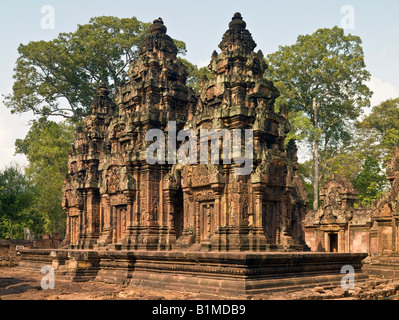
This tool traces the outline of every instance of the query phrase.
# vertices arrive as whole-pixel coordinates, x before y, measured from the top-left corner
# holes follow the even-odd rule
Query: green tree
[[[30,165],[26,169],[27,175],[35,186],[36,190],[34,195],[35,201],[31,209],[32,211],[42,215],[44,219],[44,232],[54,232],[65,233],[65,213],[62,207],[62,190],[64,178],[67,171],[67,159],[70,146],[74,139],[75,125],[67,121],[58,123],[42,118],[33,123],[32,126],[25,139],[16,141],[16,152],[26,155]]]
[[[390,159],[399,140],[399,98],[387,100],[376,106],[374,106],[371,113],[361,121],[358,124],[361,134],[368,143],[369,147],[373,147],[378,153],[379,160],[385,161]]]
[[[199,68],[195,65],[191,63],[188,60],[181,58],[180,59],[186,67],[189,73],[186,84],[190,87],[195,91],[197,92],[199,91],[202,79],[206,78],[206,79],[210,80],[211,78],[211,72],[207,67],[203,67]]]
[[[115,91],[121,82],[127,80],[127,71],[129,63],[138,57],[138,48],[141,41],[149,32],[150,23],[143,23],[134,17],[123,19],[107,16],[91,18],[88,24],[78,25],[76,32],[66,33],[60,33],[58,37],[51,41],[39,41],[31,42],[26,45],[21,44],[18,49],[19,56],[14,71],[14,81],[12,94],[5,96],[4,103],[14,113],[19,113],[31,111],[36,115],[47,117],[51,115],[77,120],[89,113],[89,107],[99,82],[107,84],[111,91]],[[174,40],[180,54],[184,55],[186,51],[185,42]]]
[[[365,69],[364,56],[360,38],[352,35],[345,35],[343,29],[336,27],[330,29],[320,29],[311,35],[300,35],[295,44],[288,46],[280,46],[278,51],[267,56],[270,67],[267,76],[273,80],[281,93],[281,97],[277,100],[277,108],[283,104],[287,106],[291,113],[291,118],[295,119],[294,124],[299,123],[296,133],[301,132],[301,137],[312,146],[313,162],[313,180],[314,194],[313,209],[318,209],[318,198],[320,175],[320,153],[326,153],[329,148],[338,148],[343,142],[347,142],[351,139],[350,130],[352,121],[359,117],[364,107],[368,106],[371,93],[365,83],[370,77],[369,72]]]
[[[358,196],[358,200],[362,206],[371,206],[374,201],[382,196],[384,190],[386,186],[386,179],[380,167],[379,163],[377,159],[371,157],[367,157],[362,167],[362,171],[357,175],[353,181],[354,186],[359,192]]]
[[[25,211],[31,206],[33,199],[33,188],[30,182],[26,178],[21,169],[18,165],[10,165],[0,172],[0,219],[9,229],[9,238],[13,239],[14,234],[13,233],[15,224],[24,222],[27,218]]]

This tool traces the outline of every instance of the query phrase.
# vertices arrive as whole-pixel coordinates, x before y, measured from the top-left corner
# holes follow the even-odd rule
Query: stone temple
[[[299,250],[305,249],[301,224],[306,212],[306,193],[296,172],[297,162],[294,144],[285,149],[284,139],[289,127],[286,114],[274,112],[274,101],[279,94],[274,85],[263,77],[267,67],[261,51],[254,52],[256,45],[240,15],[236,13],[219,46],[221,54],[213,53],[209,67],[212,73],[212,80],[203,80],[199,97],[185,84],[188,73],[176,56],[177,50],[161,19],[155,20],[150,34],[139,47],[140,58],[131,65],[128,73],[130,81],[119,90],[115,105],[108,97],[108,90],[102,85],[91,106],[92,114],[87,118],[69,157],[69,173],[66,178],[64,204],[68,215],[67,244],[75,248],[87,248],[110,245],[130,249],[168,250],[178,248],[213,251]],[[148,164],[145,152],[150,143],[145,140],[145,135],[151,128],[158,128],[167,132],[169,121],[175,121],[178,129],[191,129],[199,135],[201,129],[216,130],[253,129],[254,150],[253,169],[250,175],[235,175],[234,170],[237,165],[220,163],[191,165],[171,164]]]
[[[284,144],[285,136],[290,130],[286,110],[275,111],[274,103],[279,93],[272,83],[264,78],[267,67],[261,50],[255,52],[256,45],[240,14],[236,12],[219,45],[220,53],[214,51],[209,65],[212,78],[202,80],[199,95],[186,85],[188,72],[177,56],[177,49],[161,18],[154,21],[149,34],[139,46],[139,58],[131,63],[128,73],[129,81],[120,87],[113,102],[105,85],[101,85],[91,105],[91,115],[86,117],[69,154],[68,171],[65,181],[63,205],[67,213],[67,234],[61,248],[52,250],[28,250],[23,253],[22,266],[35,269],[47,262],[56,267],[57,272],[77,281],[92,279],[103,281],[224,294],[247,295],[282,288],[314,286],[321,283],[339,283],[342,276],[340,272],[342,265],[352,265],[361,279],[361,261],[367,255],[359,253],[327,253],[309,252],[302,226],[307,210],[308,195],[297,173],[298,168],[295,143]],[[226,161],[212,142],[211,135],[206,139],[208,161],[216,149],[219,161],[181,163],[167,160],[149,164],[147,151],[153,141],[147,141],[146,133],[153,129],[160,129],[167,137],[162,143],[167,154],[171,150],[167,141],[174,139],[172,125],[177,132],[184,129],[198,136],[205,130],[225,133],[215,140],[220,143],[233,138],[235,130],[252,130],[251,174],[236,174],[242,163]],[[200,154],[203,141],[198,140],[191,149]],[[248,161],[244,151],[248,145],[239,148],[238,153]],[[182,147],[187,141],[183,139],[176,147]]]
[[[305,239],[312,251],[343,252],[368,252],[370,256],[375,253],[375,245],[376,239],[373,229],[372,209],[359,207],[355,209],[355,203],[357,199],[357,192],[351,182],[345,177],[341,177],[333,174],[326,182],[320,192],[320,198],[321,204],[318,211],[308,211],[303,225],[305,233]]]

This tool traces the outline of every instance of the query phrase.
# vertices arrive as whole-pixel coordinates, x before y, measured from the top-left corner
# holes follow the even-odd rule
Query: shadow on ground
[[[0,296],[3,296],[15,294],[19,294],[24,293],[30,290],[38,291],[42,289],[38,282],[32,279],[7,277],[0,277]]]

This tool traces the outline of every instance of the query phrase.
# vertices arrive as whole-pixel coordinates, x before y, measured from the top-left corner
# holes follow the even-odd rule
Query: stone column
[[[212,184],[211,187],[215,195],[215,208],[216,222],[216,226],[221,226],[222,224],[222,219],[221,214],[222,216],[221,203],[221,196],[224,188],[224,184],[218,183],[214,184]]]
[[[140,175],[137,170],[138,170],[136,166],[135,169],[135,175],[137,192],[136,195],[135,200],[133,203],[132,226],[138,226],[140,223],[140,211],[139,213],[140,207]]]
[[[176,191],[171,189],[167,189],[164,194],[165,194],[166,207],[167,225],[168,229],[167,238],[167,243],[168,245],[173,244],[176,240],[176,239],[174,224],[175,207],[174,203],[175,199]]]
[[[345,231],[342,229],[341,228],[338,232],[338,236],[337,234],[338,239],[337,252],[345,252]]]
[[[216,226],[221,226],[221,212],[220,208],[221,202],[221,194],[217,193],[215,196],[215,208],[216,222]]]
[[[82,238],[84,233],[84,225],[83,220],[84,222],[83,210],[78,210],[78,233],[76,238],[77,240]]]
[[[112,242],[112,243],[116,243],[117,241],[117,230],[116,232],[117,224],[117,211],[115,207],[111,205],[110,209],[111,211],[111,224],[110,222],[111,227],[111,231],[112,237],[111,236]]]
[[[252,217],[249,217],[249,224],[256,228],[262,228],[262,212],[263,192],[265,189],[265,184],[261,183],[255,183],[257,184],[253,184],[253,188],[254,194],[255,204],[253,213]]]
[[[102,197],[103,215],[102,219],[103,219],[102,223],[103,227],[100,237],[100,241],[98,241],[102,244],[106,244],[110,242],[111,228],[111,216],[110,199],[108,195],[103,195]]]
[[[267,230],[263,230],[262,218],[263,214],[263,193],[265,189],[265,183],[253,183],[254,200],[255,200],[253,215],[252,220],[249,216],[249,223],[252,230],[252,234],[250,239],[252,243],[250,249],[258,251],[259,250],[265,250],[268,241],[266,236]]]
[[[131,230],[132,228],[135,224],[134,217],[135,217],[134,210],[134,201],[136,193],[136,190],[128,190],[123,192],[126,199],[127,204],[126,219],[126,226],[125,235],[129,236],[132,232]]]
[[[194,217],[195,225],[195,241],[196,243],[200,243],[200,206],[199,202],[194,200],[195,202],[195,213]]]
[[[70,239],[71,231],[70,229],[71,227],[70,219],[71,220],[69,209],[70,210],[69,208],[64,208],[64,210],[66,210],[67,217],[66,222],[66,233],[64,239],[62,243],[63,247],[65,245],[69,246],[71,243],[71,237]]]
[[[86,237],[90,237],[93,236],[94,226],[93,227],[94,217],[94,203],[93,205],[94,199],[93,190],[89,190],[87,191],[86,202],[86,210],[87,220],[86,233]]]

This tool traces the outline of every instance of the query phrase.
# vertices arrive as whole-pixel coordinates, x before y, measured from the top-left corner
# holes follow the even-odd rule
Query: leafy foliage
[[[77,121],[89,113],[89,106],[95,93],[98,83],[105,83],[111,89],[116,90],[121,82],[127,79],[127,68],[130,62],[138,57],[138,48],[141,41],[149,32],[150,23],[143,23],[134,17],[124,19],[108,16],[91,18],[88,24],[79,25],[75,32],[67,33],[60,33],[58,37],[51,41],[41,41],[31,42],[26,45],[21,44],[18,49],[19,54],[14,71],[14,82],[12,94],[5,96],[4,103],[14,113],[20,113],[31,111],[36,115],[45,116],[60,116]],[[175,40],[179,53],[185,55],[186,47],[183,41]]]
[[[290,112],[291,122],[294,126],[294,133],[287,137],[291,139],[302,139],[313,146],[313,176],[312,181],[316,189],[320,180],[319,163],[323,161],[323,154],[327,155],[330,148],[339,149],[351,140],[352,121],[359,117],[364,107],[368,106],[371,93],[365,83],[370,77],[369,71],[365,70],[364,56],[359,36],[345,35],[343,29],[336,27],[330,29],[320,29],[311,35],[299,36],[296,43],[290,46],[280,46],[278,51],[267,56],[267,60],[270,65],[267,77],[274,81],[281,94],[276,103],[278,109],[281,105],[285,104]],[[319,149],[321,149],[319,161]]]
[[[21,153],[26,155],[30,163],[26,170],[27,174],[36,187],[36,191],[34,195],[35,200],[34,204],[31,208],[32,211],[42,215],[44,222],[44,231],[48,233],[53,232],[65,233],[65,213],[61,205],[62,201],[62,190],[64,178],[67,171],[67,158],[71,143],[73,142],[75,126],[67,121],[58,123],[41,118],[33,124],[25,139],[16,141],[16,147],[17,153]]]
[[[33,201],[33,188],[31,183],[27,179],[18,165],[10,165],[0,172],[0,237],[14,239],[14,226],[20,224],[27,223],[29,219],[34,219],[33,214],[32,216],[26,211],[31,205]]]
[[[207,67],[203,67],[199,68],[195,65],[191,63],[188,60],[181,58],[180,59],[187,68],[189,72],[189,74],[186,85],[190,87],[195,91],[197,92],[199,91],[202,79],[205,78],[209,80],[211,79],[211,72]]]
[[[380,168],[379,163],[376,159],[371,157],[367,157],[362,167],[362,171],[355,177],[354,182],[354,186],[359,192],[358,196],[358,200],[362,206],[371,206],[375,200],[381,197],[383,193],[386,186],[386,181],[385,176]]]
[[[390,99],[381,103],[380,105],[373,107],[372,112],[359,123],[358,126],[362,135],[367,138],[368,145],[376,150],[379,159],[384,160],[389,160],[399,140],[399,98],[394,99]]]

